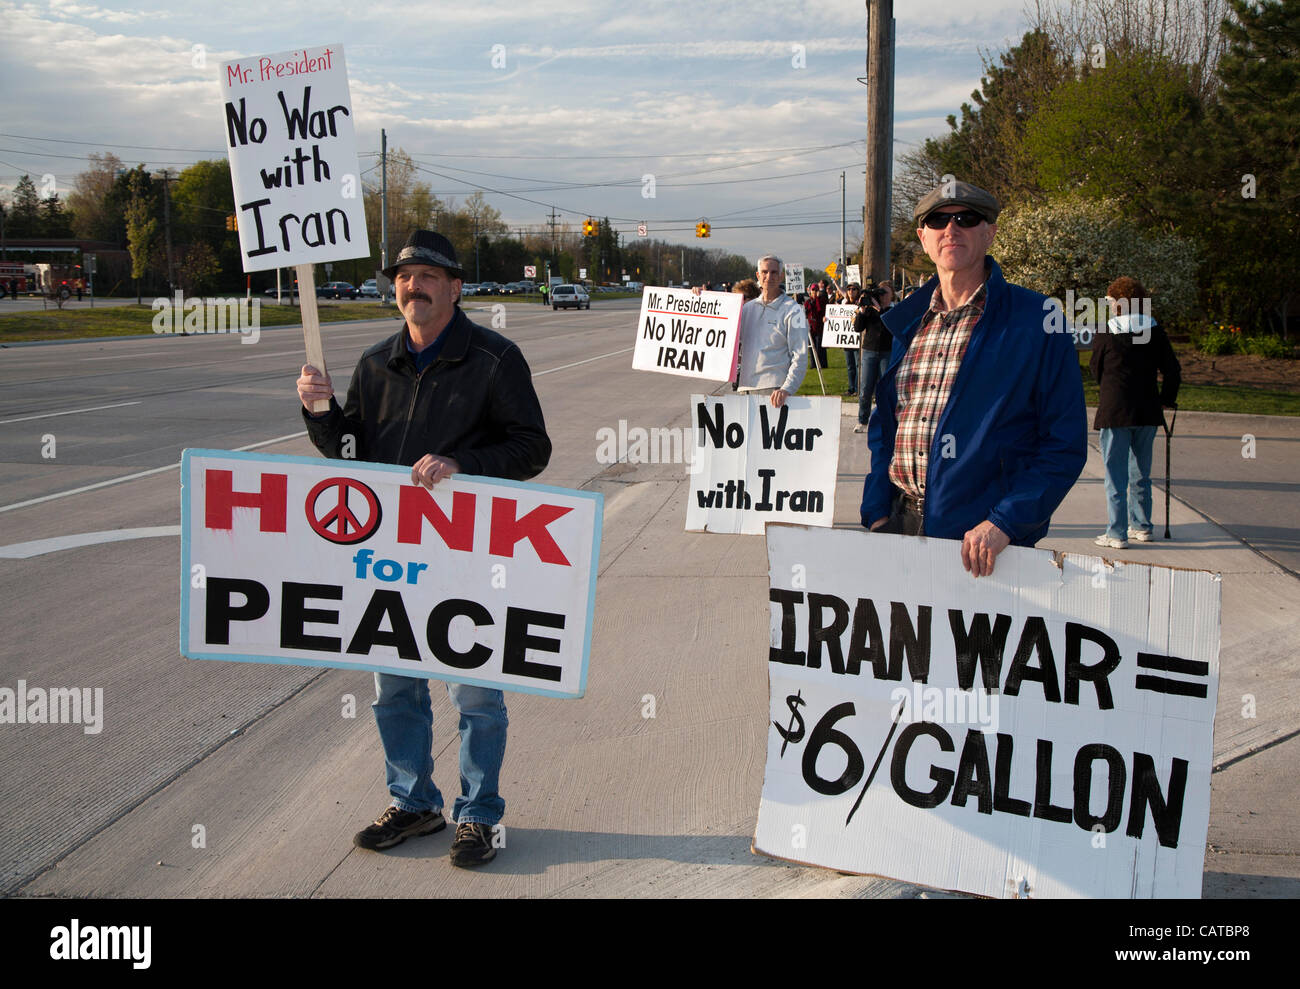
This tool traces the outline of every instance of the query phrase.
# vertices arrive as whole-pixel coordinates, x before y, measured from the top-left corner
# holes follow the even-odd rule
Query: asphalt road
[[[379,855],[352,849],[351,836],[386,804],[382,758],[370,713],[371,677],[354,671],[188,661],[178,656],[178,460],[187,446],[311,455],[292,383],[303,361],[300,330],[266,329],[255,346],[224,336],[98,341],[0,350],[0,590],[7,633],[0,647],[0,683],[103,688],[102,730],[90,735],[77,725],[4,725],[0,736],[0,896],[919,896],[915,885],[777,863],[749,852],[761,786],[767,709],[767,561],[762,539],[682,533],[682,466],[597,462],[597,431],[603,427],[684,427],[695,382],[630,370],[635,301],[596,301],[590,312],[507,305],[504,332],[518,342],[533,370],[556,453],[540,482],[603,491],[606,507],[588,696],[576,702],[509,694],[511,731],[501,788],[507,803],[507,851],[480,873],[449,869],[446,833]],[[1294,600],[1298,562],[1294,511],[1300,429],[1291,421],[1188,416],[1176,440],[1175,540],[1151,549],[1155,562],[1242,570],[1241,591],[1225,589],[1225,607],[1249,612],[1249,628],[1225,625],[1225,694],[1233,706],[1227,655],[1240,651],[1234,678],[1268,677],[1278,703],[1266,723],[1216,728],[1217,779],[1246,793],[1263,770],[1278,783],[1297,744]],[[1285,857],[1257,865],[1250,822],[1236,823],[1219,795],[1210,833],[1233,857],[1206,891],[1232,894],[1261,873],[1297,896],[1295,844],[1281,823],[1267,834]],[[326,352],[340,397],[358,354],[398,326],[388,319],[324,327]],[[1095,471],[1076,488],[1048,539],[1083,550],[1105,517]],[[453,722],[444,690],[434,689],[436,780],[445,794],[457,792]],[[837,522],[852,525],[865,459],[858,447],[843,446]],[[1243,458],[1240,429],[1256,435],[1255,458]],[[132,537],[113,542],[68,537],[112,531]]]

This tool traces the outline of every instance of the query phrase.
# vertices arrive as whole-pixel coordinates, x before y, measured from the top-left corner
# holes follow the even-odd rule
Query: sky
[[[0,3],[0,80],[6,95],[0,121],[0,188],[6,195],[23,173],[66,196],[90,152],[112,151],[128,165],[175,169],[226,153],[218,70],[223,60],[341,43],[347,64],[363,181],[379,183],[380,128],[387,130],[389,148],[408,151],[436,195],[461,201],[479,188],[511,228],[542,228],[553,206],[563,223],[604,216],[631,241],[644,220],[651,235],[756,257],[770,252],[820,268],[840,254],[840,173],[844,171],[848,243],[861,240],[866,120],[866,8],[862,0],[707,0],[640,3],[482,0],[474,2],[256,3],[124,2],[108,6],[64,0]],[[1023,0],[902,0],[896,3],[895,154],[948,130],[945,121],[979,85],[982,52],[999,52],[1024,32]],[[692,233],[699,218],[712,223],[712,238],[696,242]],[[646,175],[654,175],[654,197],[646,197]]]

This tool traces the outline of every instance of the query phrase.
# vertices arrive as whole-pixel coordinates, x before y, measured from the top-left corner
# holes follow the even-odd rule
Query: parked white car
[[[553,310],[564,308],[590,309],[590,297],[583,285],[563,284],[555,287],[550,294]]]

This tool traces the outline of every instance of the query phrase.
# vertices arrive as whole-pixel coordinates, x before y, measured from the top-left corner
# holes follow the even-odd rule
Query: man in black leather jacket
[[[394,282],[397,303],[407,322],[401,331],[367,350],[356,365],[344,407],[338,406],[329,377],[307,364],[296,382],[310,439],[325,456],[412,466],[412,483],[429,487],[457,472],[524,481],[544,470],[552,450],[528,366],[517,346],[500,334],[472,323],[458,305],[463,274],[450,241],[433,231],[415,231],[385,274]],[[432,779],[432,715],[427,679],[377,673],[374,712],[384,750],[392,806],[353,839],[359,847],[378,850],[445,828],[442,796]],[[477,866],[495,857],[494,833],[505,809],[497,787],[505,747],[507,720],[502,691],[448,682],[448,694],[460,715],[462,791],[451,812],[458,825],[450,855],[453,866]],[[310,412],[317,399],[329,399],[329,411],[319,414]]]

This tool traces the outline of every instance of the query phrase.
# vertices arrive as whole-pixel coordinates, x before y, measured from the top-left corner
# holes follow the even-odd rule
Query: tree
[[[1300,3],[1291,0],[1256,3],[1231,0],[1233,18],[1222,25],[1227,47],[1219,64],[1220,87],[1212,114],[1212,138],[1206,146],[1206,170],[1210,178],[1203,228],[1210,255],[1207,270],[1207,295],[1221,316],[1248,325],[1260,325],[1266,318],[1286,334],[1286,321],[1300,275]]]
[[[60,200],[57,193],[41,201],[39,222],[40,236],[49,238],[60,239],[71,238],[72,232],[71,219]]]
[[[151,180],[141,164],[129,174],[131,197],[125,212],[128,247],[132,262],[132,277],[136,280],[137,294],[137,304],[141,303],[140,279],[146,274],[151,256],[154,252],[158,223],[153,214],[153,199],[150,188]]]
[[[1001,216],[992,252],[997,256],[1007,280],[1061,300],[1072,290],[1075,296],[1102,300],[1111,281],[1123,275],[1134,277],[1152,293],[1157,319],[1162,323],[1190,318],[1197,312],[1197,246],[1190,239],[1143,229],[1120,201],[1112,199],[1092,200],[1076,196],[1058,199],[1048,204],[1012,207]]]
[[[1059,84],[1025,125],[1022,150],[1038,186],[1051,196],[1077,192],[1086,197],[1118,199],[1123,209],[1132,211],[1144,225],[1173,230],[1199,208],[1196,190],[1200,182],[1195,154],[1207,139],[1201,102],[1190,86],[1187,68],[1159,55],[1135,53],[1109,56],[1104,67]]]
[[[1032,27],[1047,36],[1055,48],[1080,67],[1093,67],[1099,58],[1108,67],[1111,56],[1152,55],[1189,68],[1189,87],[1198,99],[1209,99],[1217,87],[1215,71],[1224,43],[1221,25],[1229,10],[1230,0],[1049,0],[1045,2],[1037,2]]]
[[[11,237],[41,237],[40,201],[36,188],[29,175],[24,174],[18,181],[12,195],[12,204],[6,223],[6,236]]]
[[[216,254],[206,243],[199,241],[188,246],[183,250],[178,268],[179,286],[186,295],[200,295],[216,287],[216,280],[222,269]]]
[[[78,174],[73,183],[73,191],[68,195],[67,208],[71,214],[73,235],[80,239],[120,242],[121,212],[112,210],[111,196],[118,174],[123,168],[123,162],[109,151],[103,154],[93,153],[89,155],[90,168]]]

